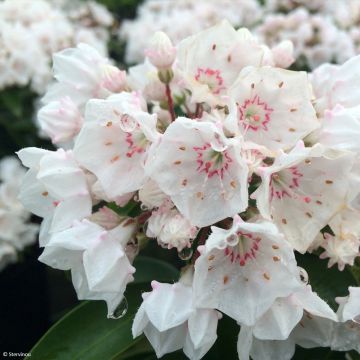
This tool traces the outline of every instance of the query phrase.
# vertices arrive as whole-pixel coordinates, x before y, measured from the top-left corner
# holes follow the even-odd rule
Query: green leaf
[[[328,261],[326,260],[319,259],[319,257],[311,254],[297,255],[298,265],[304,268],[307,272],[309,276],[309,284],[312,286],[313,290],[335,310],[336,310],[338,306],[335,301],[335,297],[348,295],[348,286],[356,286],[356,282],[354,277],[350,272],[345,269],[344,271],[339,271],[337,267],[328,268],[327,265]]]
[[[164,261],[149,257],[145,256],[138,256],[134,262],[134,267],[137,269],[134,275],[135,279],[135,283],[147,283],[153,280],[156,280],[160,282],[167,282],[169,283],[178,281],[179,275],[179,271],[172,265]]]
[[[133,200],[131,200],[123,207],[118,206],[118,205],[114,202],[107,203],[106,206],[115,212],[119,215],[122,216],[137,217],[141,212],[140,203]]]
[[[129,285],[125,295],[129,305],[129,309],[125,316],[117,320],[107,319],[106,303],[102,301],[89,301],[83,302],[72,310],[48,330],[31,351],[31,360],[59,360],[68,359],[77,360],[84,359],[88,360],[111,359],[115,356],[119,356],[143,338],[132,339],[131,329],[133,318],[141,302],[141,287],[138,285]]]
[[[129,360],[140,359],[144,359],[144,357],[154,355],[154,351],[151,345],[147,339],[146,337],[142,337],[141,340],[134,345],[128,350],[124,353],[118,355],[120,356],[116,356],[111,360]]]

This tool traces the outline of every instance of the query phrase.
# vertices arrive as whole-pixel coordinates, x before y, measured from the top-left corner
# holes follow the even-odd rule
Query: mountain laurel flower
[[[157,69],[162,70],[171,68],[171,67],[174,62],[176,58],[176,49],[167,35],[161,31],[157,31],[153,36],[149,43],[149,45],[145,51],[145,54],[149,60]]]
[[[133,337],[145,335],[158,356],[180,350],[191,360],[201,360],[216,342],[218,322],[232,321],[238,327],[238,353],[240,360],[291,360],[297,347],[327,347],[336,351],[360,350],[359,290],[350,281],[351,275],[340,270],[357,265],[360,242],[360,87],[360,55],[341,65],[324,64],[312,73],[284,69],[292,63],[292,41],[294,45],[294,56],[298,56],[298,42],[305,44],[302,54],[310,51],[306,38],[314,42],[312,29],[306,21],[319,25],[319,37],[333,34],[325,22],[300,9],[291,14],[290,24],[306,23],[294,38],[267,46],[246,28],[235,28],[226,19],[210,28],[208,21],[219,16],[212,12],[217,1],[209,1],[200,8],[208,26],[196,22],[190,25],[202,31],[185,38],[174,38],[161,32],[156,33],[146,50],[147,60],[124,71],[91,46],[83,44],[63,50],[54,55],[54,82],[47,90],[37,118],[41,128],[59,148],[55,151],[31,147],[20,150],[17,155],[28,170],[21,185],[19,171],[9,162],[0,169],[0,266],[13,259],[38,229],[25,224],[31,212],[43,219],[39,230],[39,243],[43,250],[39,260],[54,268],[69,271],[78,299],[102,300],[107,303],[109,318],[116,318],[125,302],[126,288],[133,280],[137,266],[139,283],[153,273],[162,277],[151,281],[152,290],[145,293],[132,325]],[[325,283],[318,287],[320,271],[330,271],[344,277],[339,283],[351,292],[347,298],[337,298],[340,305],[336,313],[331,309],[336,295],[344,296],[344,288]],[[179,279],[172,279],[170,270],[162,274],[155,259],[154,269],[145,273],[156,255],[174,261],[180,272]],[[334,50],[326,47],[306,57],[313,63]],[[266,24],[273,32],[284,22],[282,15]],[[161,1],[170,14],[175,1]],[[184,1],[185,8],[198,7],[197,2]],[[155,0],[154,10],[164,6]],[[181,28],[187,33],[187,18]],[[136,257],[145,253],[147,260]]]

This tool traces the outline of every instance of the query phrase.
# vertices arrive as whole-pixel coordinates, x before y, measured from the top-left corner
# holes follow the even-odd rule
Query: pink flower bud
[[[120,92],[125,89],[126,81],[126,72],[120,70],[116,67],[111,65],[105,65],[102,70],[103,70],[103,73],[101,86],[114,93]]]
[[[163,32],[160,31],[155,33],[150,42],[149,47],[145,50],[145,54],[153,65],[159,69],[165,69],[170,68],[175,60],[176,56],[176,49],[167,35]]]
[[[276,66],[284,68],[288,68],[295,60],[293,55],[294,49],[293,43],[291,41],[285,40],[287,41],[283,41],[271,49],[274,61]]]

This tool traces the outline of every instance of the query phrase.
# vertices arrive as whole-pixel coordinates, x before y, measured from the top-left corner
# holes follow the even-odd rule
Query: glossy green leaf
[[[110,359],[126,351],[137,342],[141,341],[141,337],[134,340],[131,334],[131,327],[134,315],[141,302],[141,289],[139,285],[132,285],[128,287],[125,295],[128,301],[129,307],[128,311],[124,317],[117,320],[107,319],[106,315],[107,313],[105,301],[89,301],[83,302],[71,311],[55,324],[39,341],[31,351],[31,355],[32,360],[59,360],[68,359],[77,360],[84,359],[89,360]]]
[[[136,268],[136,272],[134,275],[135,279],[135,283],[147,283],[153,280],[156,280],[160,282],[167,282],[171,283],[177,281],[179,277],[179,271],[173,266],[169,263],[158,259],[145,256],[138,256],[134,262],[134,267]]]

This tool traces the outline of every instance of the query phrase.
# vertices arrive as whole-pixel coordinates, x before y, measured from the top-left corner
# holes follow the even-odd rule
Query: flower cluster
[[[185,262],[179,281],[173,285],[152,281],[152,291],[143,294],[143,302],[134,319],[133,336],[145,334],[159,356],[182,348],[189,359],[200,359],[216,341],[218,323],[224,313],[241,325],[237,349],[240,359],[291,359],[296,344],[305,347],[328,346],[335,350],[359,349],[359,323],[360,307],[359,288],[349,288],[349,297],[337,299],[340,305],[337,314],[308,286],[305,269],[298,267],[294,253],[316,252],[341,270],[359,255],[360,179],[358,175],[360,116],[360,94],[355,85],[360,74],[360,57],[354,57],[342,66],[324,65],[311,74],[281,69],[278,54],[259,42],[245,29],[235,30],[227,21],[182,40],[176,48],[164,33],[156,33],[146,51],[147,61],[124,72],[111,65],[93,49],[84,45],[58,53],[54,58],[56,82],[46,95],[48,102],[39,114],[45,129],[52,132],[54,142],[66,142],[67,147],[52,151],[35,148],[22,149],[18,154],[24,165],[29,168],[20,196],[25,207],[44,219],[40,230],[41,261],[57,269],[71,270],[72,280],[79,299],[101,299],[107,301],[109,317],[114,317],[136,269],[132,265],[146,238],[154,239],[164,249],[175,249]]]
[[[69,1],[58,1],[51,4],[44,0],[5,0],[0,3],[0,89],[13,86],[25,86],[29,84],[34,92],[41,94],[45,89],[52,76],[51,71],[51,57],[53,53],[67,47],[75,45],[80,42],[85,42],[95,47],[105,55],[107,47],[108,33],[107,28],[112,25],[113,19],[110,13],[103,7],[93,2],[83,4]]]
[[[294,42],[295,56],[299,68],[306,66],[312,69],[324,62],[332,62],[341,63],[356,55],[360,49],[360,3],[356,0],[343,1],[339,0],[326,1],[288,0],[266,0],[262,7],[256,0],[238,1],[216,1],[182,0],[178,1],[168,0],[147,0],[139,9],[137,19],[125,21],[120,30],[120,38],[127,41],[126,59],[128,63],[143,61],[143,48],[148,45],[152,33],[159,30],[166,32],[174,43],[178,42],[188,36],[217,23],[219,19],[226,18],[234,27],[248,27],[265,43],[269,46],[273,46],[284,40],[290,40]]]
[[[31,214],[26,210],[17,198],[21,185],[25,175],[25,170],[15,157],[4,157],[0,163],[0,270],[4,269],[6,265],[17,260],[17,252],[23,250],[25,246],[35,243],[38,226],[29,222]]]

